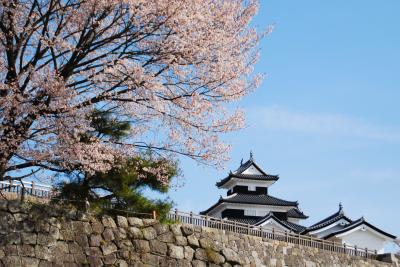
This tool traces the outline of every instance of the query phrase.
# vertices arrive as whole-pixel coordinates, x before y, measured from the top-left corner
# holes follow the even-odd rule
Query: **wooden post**
[[[365,258],[368,258],[368,248],[366,246],[365,251]]]
[[[155,219],[157,219],[157,215],[156,210],[153,210],[152,215],[153,215],[153,219],[157,220]]]
[[[357,245],[354,246],[355,250],[355,256],[357,256]]]
[[[334,251],[336,251],[336,246],[334,241],[332,241],[332,251],[336,252]]]
[[[238,222],[234,221],[234,231],[236,234],[237,230],[237,223]]]
[[[263,237],[262,232],[262,227],[260,226],[259,225],[260,237]]]
[[[9,192],[12,192],[13,182],[13,181],[10,177],[9,182],[10,186],[9,187]]]
[[[31,195],[35,196],[35,183],[36,182],[32,181],[31,190]]]
[[[247,223],[247,233],[249,236],[250,232],[250,225],[251,224]]]
[[[272,239],[275,240],[275,231],[273,227],[272,230]]]
[[[193,224],[193,213],[194,212],[190,211],[190,224]]]
[[[178,210],[176,207],[175,212],[175,220],[178,220]]]
[[[286,229],[285,232],[285,241],[288,242],[288,233]]]
[[[222,223],[223,225],[223,220],[221,216],[220,221],[220,227],[221,231],[223,228]]]
[[[325,247],[325,242],[326,241],[322,240],[322,248],[324,251]]]
[[[206,216],[206,220],[205,225],[207,227],[209,227],[209,222],[208,224],[209,219],[207,214]]]
[[[344,253],[347,254],[346,245],[346,243],[343,244],[344,249]]]

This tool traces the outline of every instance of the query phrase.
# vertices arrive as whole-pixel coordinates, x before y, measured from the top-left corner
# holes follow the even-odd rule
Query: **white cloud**
[[[394,141],[400,141],[400,130],[399,128],[376,125],[361,119],[337,114],[319,114],[293,111],[280,106],[271,106],[269,107],[260,107],[249,110],[249,122],[251,126],[260,127],[265,129],[313,134],[324,135],[335,135],[383,140]]]

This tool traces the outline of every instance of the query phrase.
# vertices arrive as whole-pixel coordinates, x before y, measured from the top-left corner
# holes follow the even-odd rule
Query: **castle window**
[[[256,210],[245,210],[244,213],[245,216],[256,216],[257,215]]]
[[[249,191],[256,191],[256,186],[254,185],[249,185],[248,188]]]

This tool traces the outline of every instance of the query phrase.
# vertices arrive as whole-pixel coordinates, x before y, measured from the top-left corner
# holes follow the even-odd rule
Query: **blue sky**
[[[247,126],[244,130],[227,135],[223,138],[234,146],[226,170],[218,170],[198,165],[190,160],[182,159],[181,164],[185,179],[185,185],[169,195],[176,202],[179,209],[198,212],[207,208],[218,200],[219,195],[225,195],[225,191],[216,189],[215,182],[225,177],[229,169],[236,169],[242,157],[247,160],[251,149],[256,160],[268,173],[280,175],[280,180],[270,188],[270,194],[289,200],[299,200],[300,208],[310,217],[304,224],[309,225],[337,211],[341,201],[348,216],[355,219],[361,216],[392,234],[399,235],[400,207],[400,49],[400,2],[396,0],[375,1],[361,0],[341,0],[329,1],[313,0],[270,0],[261,2],[261,7],[254,24],[262,30],[274,23],[274,31],[260,44],[261,56],[255,71],[266,73],[266,77],[259,89],[238,104],[247,112]]]

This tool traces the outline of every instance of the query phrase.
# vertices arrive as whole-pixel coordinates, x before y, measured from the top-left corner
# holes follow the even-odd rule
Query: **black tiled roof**
[[[263,194],[256,195],[250,194],[244,194],[236,193],[224,199],[223,198],[223,202],[234,203],[256,204],[266,205],[283,206],[298,206],[298,202],[296,201],[288,201],[277,198],[269,195]]]
[[[250,167],[252,165],[254,165],[256,169],[260,172],[265,175],[267,175],[253,160],[252,158],[250,159],[244,163],[242,164],[241,165],[234,173],[236,174],[240,174]]]
[[[199,213],[203,215],[205,215],[206,214],[216,207],[223,203],[228,203],[251,204],[266,205],[281,206],[293,206],[297,207],[299,202],[295,201],[288,201],[277,198],[269,195],[261,194],[257,195],[249,194],[242,194],[236,193],[224,198],[220,197],[219,201],[206,210]]]
[[[229,218],[229,217],[226,219],[233,221],[235,221],[239,223],[254,225],[260,220],[260,217],[255,217],[239,218]]]
[[[307,216],[302,212],[298,209],[296,208],[292,208],[294,209],[290,209],[287,213],[287,217],[294,218],[306,219],[309,217]]]
[[[324,237],[324,239],[327,239],[333,236],[344,233],[353,229],[359,226],[364,224],[378,232],[392,239],[394,239],[397,237],[395,236],[390,234],[378,228],[367,222],[364,218],[357,219],[359,220],[354,221],[348,225],[344,228],[338,231],[332,233]]]
[[[251,180],[258,180],[275,181],[279,179],[279,175],[271,175],[264,172],[253,160],[252,158],[241,165],[237,170],[232,173],[228,174],[230,175],[215,184],[219,187],[222,186],[232,178],[237,178]],[[242,173],[252,165],[261,173],[260,175],[244,174]]]
[[[279,176],[275,175],[267,175],[269,174],[263,175],[258,175],[244,174],[240,174],[230,173],[227,177],[216,183],[217,188],[218,187],[222,186],[232,178],[236,178],[250,180],[258,180],[273,181],[277,181],[279,178]]]
[[[296,233],[299,233],[305,230],[306,228],[307,227],[297,224],[287,221],[282,220],[281,223],[285,224],[286,225],[290,228]]]
[[[343,211],[341,207],[339,210],[339,211],[324,219],[314,224],[307,228],[304,232],[305,233],[312,231],[317,230],[343,219],[349,222],[350,223],[352,223],[352,220],[345,216]]]

